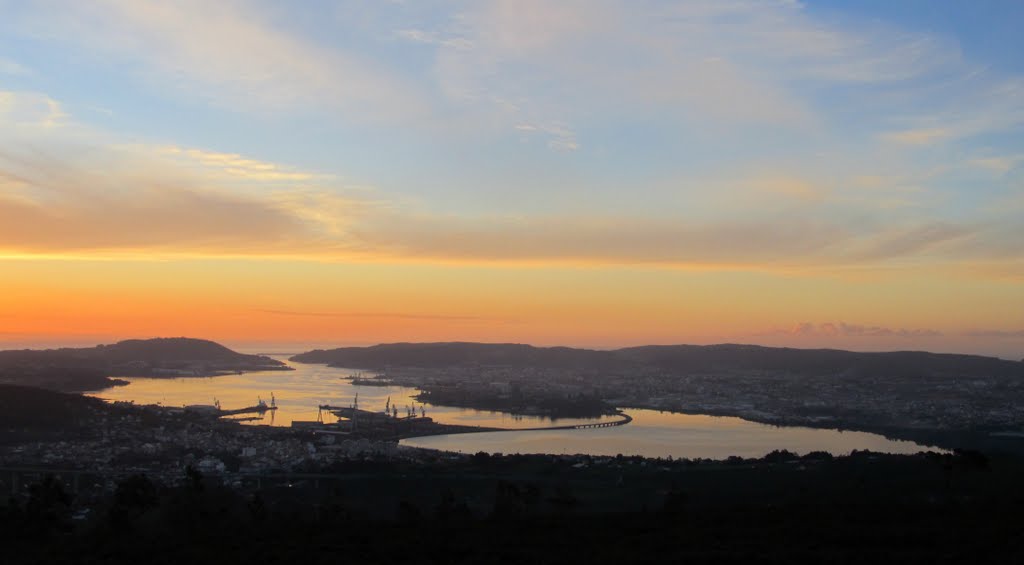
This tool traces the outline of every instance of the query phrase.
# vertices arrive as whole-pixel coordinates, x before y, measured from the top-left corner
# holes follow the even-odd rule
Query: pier
[[[265,412],[277,410],[277,406],[270,406],[263,404],[238,409],[226,410],[221,410],[218,412],[218,416],[228,416],[244,414],[264,414]]]
[[[621,418],[611,421],[568,425],[531,428],[504,428],[497,431],[534,431],[557,430],[578,430],[602,428],[614,427],[628,424],[634,419],[626,413],[620,413]]]

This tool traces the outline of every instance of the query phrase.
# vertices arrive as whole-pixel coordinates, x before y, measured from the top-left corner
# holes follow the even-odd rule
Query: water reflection
[[[252,420],[253,414],[239,416],[243,424],[290,426],[293,421],[317,421],[319,405],[350,406],[358,393],[360,409],[383,411],[388,401],[403,415],[408,407],[421,404],[413,399],[419,391],[413,388],[392,386],[387,387],[354,385],[345,378],[357,372],[356,370],[288,362],[286,356],[272,356],[294,367],[294,371],[244,373],[210,378],[195,377],[166,379],[128,377],[129,385],[109,389],[91,394],[112,401],[133,401],[138,404],[158,404],[177,407],[195,404],[213,405],[216,398],[224,409],[236,409],[256,405],[258,398],[274,397],[279,410],[266,412],[262,419]],[[428,405],[424,406],[426,415],[441,423],[502,428],[526,428],[600,421],[602,419],[560,419],[554,421],[548,418],[452,407]],[[325,414],[332,421],[333,415]]]
[[[871,433],[794,427],[774,427],[737,418],[663,413],[651,410],[628,409],[627,413],[635,419],[627,426],[579,430],[489,432],[413,438],[400,442],[405,445],[461,452],[574,454],[583,453],[594,455],[640,455],[648,457],[675,457],[724,459],[733,455],[744,457],[761,457],[775,449],[785,449],[802,454],[814,451],[826,451],[836,455],[847,454],[854,449],[893,453],[915,453],[929,448],[907,441],[895,441]]]
[[[735,418],[689,415],[629,409],[634,421],[626,426],[588,430],[520,431],[436,436],[406,440],[403,444],[470,453],[480,451],[512,453],[588,453],[598,455],[628,455],[723,458],[733,455],[759,457],[774,449],[785,449],[801,453],[818,450],[841,454],[858,449],[897,453],[913,453],[926,448],[910,442],[892,441],[875,434],[804,428],[777,428]],[[246,425],[290,426],[293,421],[318,419],[318,405],[349,406],[358,394],[360,408],[383,411],[388,400],[403,413],[415,403],[416,388],[357,386],[345,379],[357,371],[288,362],[286,356],[274,356],[296,369],[288,372],[256,372],[210,378],[157,379],[140,377],[128,378],[130,385],[105,390],[92,395],[107,399],[168,406],[212,404],[216,398],[226,410],[254,406],[259,398],[275,397],[278,409],[255,419],[253,414],[236,416]],[[603,419],[562,419],[555,421],[542,417],[427,405],[426,415],[441,423],[504,428],[527,428],[595,422]]]

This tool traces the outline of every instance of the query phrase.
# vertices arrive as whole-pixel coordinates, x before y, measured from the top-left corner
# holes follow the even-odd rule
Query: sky
[[[40,344],[92,344],[128,338],[182,335],[214,339],[239,348],[334,346],[400,341],[477,341],[612,347],[651,343],[738,343],[865,350],[920,349],[1024,357],[1024,69],[1021,2],[736,0],[281,1],[0,1],[0,348]]]

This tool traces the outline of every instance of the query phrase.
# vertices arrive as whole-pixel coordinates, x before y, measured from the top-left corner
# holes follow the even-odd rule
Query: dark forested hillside
[[[0,351],[0,382],[28,385],[67,391],[95,390],[119,384],[108,376],[209,376],[238,371],[269,370],[287,370],[287,365],[265,356],[240,354],[212,341],[188,338],[157,338],[144,340],[128,340],[109,345],[102,345],[86,348],[68,348],[44,350],[16,350]]]
[[[400,366],[433,367],[476,365],[500,366],[573,368],[596,367],[613,367],[622,362],[613,352],[561,347],[541,348],[523,344],[495,344],[456,342],[440,343],[404,343],[384,344],[367,347],[352,347],[329,350],[317,350],[294,356],[292,360],[308,363],[320,363],[361,368],[383,368],[389,365]]]
[[[484,366],[607,369],[647,367],[680,372],[703,373],[742,371],[781,371],[801,374],[870,375],[901,376],[931,375],[1024,376],[1024,363],[974,355],[941,354],[910,351],[870,353],[823,349],[811,350],[731,344],[703,346],[691,345],[645,346],[606,351],[560,347],[542,348],[519,344],[452,343],[401,343],[311,351],[292,357],[294,361],[360,368],[380,369],[388,366],[431,367],[480,365]]]
[[[690,372],[711,372],[723,370],[768,371],[815,374],[843,373],[851,375],[901,376],[934,375],[1024,376],[1024,363],[974,355],[942,354],[918,351],[872,352],[857,352],[828,349],[809,349],[777,348],[749,345],[724,344],[705,346],[682,345],[666,346],[646,346],[622,349],[615,352],[617,356],[645,365]]]
[[[6,430],[9,434],[14,430],[30,429],[34,431],[59,430],[71,430],[78,420],[107,409],[106,403],[99,399],[75,394],[69,394],[32,387],[0,384],[0,430]]]

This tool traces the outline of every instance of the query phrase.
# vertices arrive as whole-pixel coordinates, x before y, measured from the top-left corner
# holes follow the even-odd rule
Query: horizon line
[[[237,352],[252,352],[250,354],[277,355],[294,355],[315,351],[327,351],[346,348],[367,348],[392,345],[441,345],[452,344],[475,345],[511,345],[526,346],[538,349],[552,349],[559,348],[589,351],[605,351],[609,352],[646,347],[693,347],[706,348],[726,346],[751,347],[770,349],[787,349],[805,351],[837,351],[853,353],[926,353],[936,355],[960,355],[993,358],[1016,362],[1024,362],[1024,352],[1021,358],[957,351],[938,351],[923,349],[885,349],[867,350],[849,349],[838,347],[801,347],[790,345],[768,345],[730,341],[703,344],[678,342],[602,347],[578,345],[537,345],[532,343],[511,341],[479,341],[457,340],[431,341],[397,341],[363,342],[359,344],[336,344],[317,346],[315,340],[289,342],[267,343],[267,347],[254,347],[260,341],[252,341],[250,346],[224,345],[233,340],[223,340],[185,336],[152,336],[127,338],[97,342],[87,341],[93,345],[84,345],[85,340],[61,345],[41,342],[31,343],[27,342],[19,343],[22,347],[9,348],[0,340],[0,352],[9,351],[38,351],[68,349],[83,349],[119,343],[126,341],[145,341],[161,339],[186,339],[212,342]],[[291,346],[302,346],[301,352],[268,352],[272,349],[291,349]]]

